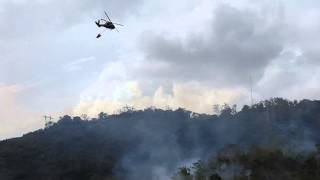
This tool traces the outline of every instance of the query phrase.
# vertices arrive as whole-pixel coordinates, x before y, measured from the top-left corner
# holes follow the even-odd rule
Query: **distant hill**
[[[133,180],[152,180],[177,178],[177,167],[188,167],[198,160],[206,160],[211,159],[232,144],[244,152],[256,152],[250,150],[253,146],[273,151],[297,154],[306,154],[318,152],[316,146],[320,141],[320,101],[303,100],[299,101],[290,101],[280,98],[274,98],[256,104],[252,106],[244,106],[238,113],[234,106],[225,105],[216,108],[218,115],[197,114],[183,109],[173,110],[148,109],[137,111],[129,110],[118,115],[108,115],[104,113],[100,113],[98,118],[84,120],[79,117],[64,116],[53,126],[27,134],[20,138],[11,139],[0,142],[0,180],[114,180],[118,179]],[[178,175],[181,180],[190,178],[192,174],[186,168],[182,173],[190,173],[190,176],[182,176]],[[286,158],[275,158],[274,163],[276,164]],[[316,172],[320,171],[317,166],[311,166],[316,168]],[[214,176],[210,178],[221,178],[222,176]],[[259,155],[254,157],[259,159]]]

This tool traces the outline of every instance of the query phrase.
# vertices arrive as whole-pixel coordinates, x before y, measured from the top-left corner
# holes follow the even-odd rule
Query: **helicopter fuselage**
[[[108,29],[115,29],[115,25],[111,22],[105,22],[107,23],[99,24],[100,27],[104,27]]]

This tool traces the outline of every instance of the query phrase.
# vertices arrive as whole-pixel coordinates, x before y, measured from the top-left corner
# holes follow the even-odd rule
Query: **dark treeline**
[[[275,98],[249,106],[244,106],[238,113],[235,107],[226,105],[214,109],[218,111],[218,115],[197,114],[183,109],[172,110],[148,109],[136,111],[129,110],[118,115],[108,115],[104,113],[100,113],[98,118],[90,119],[76,117],[64,116],[54,126],[27,134],[20,138],[11,139],[0,142],[0,180],[7,180],[110,180],[121,179],[132,180],[195,179],[199,180],[214,179],[257,179],[261,180],[278,179],[319,179],[320,169],[320,164],[317,146],[320,142],[320,101],[303,100],[299,101],[290,101],[279,98]]]

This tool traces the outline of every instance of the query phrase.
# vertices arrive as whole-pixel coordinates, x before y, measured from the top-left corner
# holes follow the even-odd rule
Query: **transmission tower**
[[[54,124],[52,120],[54,119],[50,116],[45,116],[47,115],[43,116],[44,118],[45,124],[45,128],[47,128],[53,125]]]

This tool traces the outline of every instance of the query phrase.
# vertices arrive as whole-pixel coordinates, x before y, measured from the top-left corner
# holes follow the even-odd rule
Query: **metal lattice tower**
[[[53,125],[53,124],[52,120],[55,119],[50,116],[46,116],[45,114],[44,118],[45,124],[45,128],[47,128]]]

